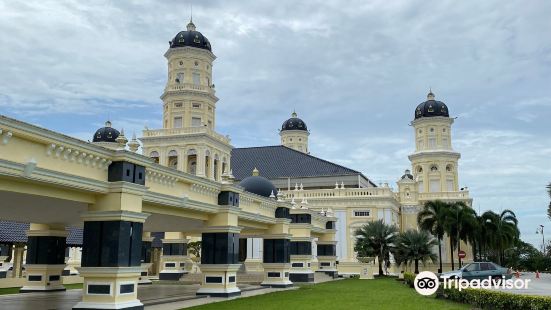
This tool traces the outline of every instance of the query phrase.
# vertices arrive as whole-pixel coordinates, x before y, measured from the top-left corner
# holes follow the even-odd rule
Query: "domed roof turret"
[[[183,47],[187,46],[192,47],[204,49],[211,51],[211,45],[209,41],[202,33],[197,31],[194,22],[190,21],[187,26],[186,31],[181,31],[169,42],[170,48]]]
[[[427,101],[420,103],[417,107],[415,111],[415,120],[424,117],[433,117],[438,116],[445,117],[449,117],[449,112],[446,104],[440,101],[436,101],[434,95],[431,90],[427,96]]]
[[[305,122],[301,119],[297,117],[297,113],[293,112],[290,118],[283,123],[282,126],[281,131],[290,130],[300,130],[307,131],[307,126]]]
[[[239,186],[243,187],[245,191],[253,193],[261,196],[275,198],[278,192],[274,185],[267,179],[259,175],[259,171],[255,168],[252,175],[242,180],[239,184]]]
[[[111,127],[112,125],[110,121],[106,121],[108,122],[105,122],[105,127],[98,129],[95,133],[93,137],[93,142],[118,142],[115,140],[119,137],[120,133],[119,131]]]
[[[405,179],[414,180],[414,176],[412,175],[410,170],[408,169],[409,170],[405,170],[404,174],[401,178],[401,180],[407,180]]]

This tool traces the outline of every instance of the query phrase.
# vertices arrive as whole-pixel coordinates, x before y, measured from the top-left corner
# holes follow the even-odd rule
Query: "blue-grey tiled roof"
[[[0,243],[26,243],[27,241],[26,231],[29,229],[30,225],[29,223],[24,223],[9,221],[0,221]]]
[[[287,147],[279,145],[280,146],[249,147],[251,148],[236,148],[232,149],[231,164],[233,174],[236,180],[242,180],[250,175],[255,167],[260,171],[260,175],[268,179],[311,177],[358,175],[366,179],[360,172],[319,158],[308,154],[303,153]]]
[[[30,224],[10,221],[0,221],[0,243],[27,243],[27,230],[29,230]],[[68,227],[66,228],[69,232],[67,239],[67,246],[82,246],[82,241],[83,229],[76,227]]]

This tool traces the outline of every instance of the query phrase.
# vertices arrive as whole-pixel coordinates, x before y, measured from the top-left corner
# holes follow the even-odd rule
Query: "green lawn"
[[[15,294],[19,293],[20,287],[12,287],[10,288],[0,288],[0,295],[11,294]],[[66,284],[64,285],[67,290],[76,289],[82,289],[83,285],[82,283],[79,283],[75,284]]]
[[[416,291],[393,279],[366,280],[353,279],[329,282],[313,285],[303,286],[297,290],[285,291],[238,299],[217,303],[208,304],[186,309],[226,309],[237,310],[241,309],[284,310],[299,309],[303,310],[344,309],[416,309],[424,310],[433,309],[469,309],[470,306],[419,295]]]

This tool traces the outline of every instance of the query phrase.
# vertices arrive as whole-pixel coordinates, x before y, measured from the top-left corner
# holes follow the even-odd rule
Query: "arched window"
[[[438,171],[438,167],[436,165],[432,165],[430,169],[432,173],[433,172],[437,172]]]
[[[149,157],[150,157],[154,159],[156,163],[159,163],[159,153],[156,151],[151,151]]]
[[[177,169],[178,163],[178,154],[176,150],[172,150],[168,152],[168,167],[175,169]]]
[[[446,171],[448,172],[452,172],[453,170],[453,166],[450,164],[449,163],[446,167]]]

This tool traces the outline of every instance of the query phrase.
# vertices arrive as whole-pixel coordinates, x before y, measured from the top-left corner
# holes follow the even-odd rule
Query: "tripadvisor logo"
[[[422,295],[428,296],[434,294],[437,290],[439,286],[439,280],[437,276],[433,272],[427,271],[423,271],[418,274],[415,278],[414,283],[414,287],[417,292]]]
[[[442,284],[444,289],[455,288],[460,291],[467,288],[476,289],[527,289],[530,279],[506,279],[504,275],[499,278],[495,278],[489,277],[485,279],[475,279],[471,280],[463,279],[457,279],[443,278],[443,282]],[[427,296],[434,294],[440,285],[439,279],[433,272],[427,271],[423,271],[417,275],[414,281],[414,288],[419,294]]]

